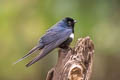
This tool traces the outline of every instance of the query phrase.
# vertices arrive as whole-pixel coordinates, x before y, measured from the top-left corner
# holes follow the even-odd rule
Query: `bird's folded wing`
[[[45,47],[41,50],[40,54],[27,64],[26,67],[29,67],[30,66],[45,56],[50,52],[61,44],[68,39],[68,38],[72,32],[72,30],[71,29],[67,29],[65,30],[61,33],[56,33],[60,35],[57,36],[57,38],[47,45],[45,45]],[[53,36],[54,36],[54,35],[53,34]],[[56,41],[56,39],[57,39],[57,40]]]

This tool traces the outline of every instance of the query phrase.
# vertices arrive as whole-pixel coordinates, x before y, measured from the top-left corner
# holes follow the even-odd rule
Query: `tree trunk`
[[[89,80],[91,75],[92,70],[93,60],[94,46],[92,40],[91,41],[89,37],[84,37],[86,38],[82,38],[78,39],[76,46],[72,49],[73,48],[65,49],[60,49],[58,53],[58,60],[56,65],[48,72],[46,80]]]

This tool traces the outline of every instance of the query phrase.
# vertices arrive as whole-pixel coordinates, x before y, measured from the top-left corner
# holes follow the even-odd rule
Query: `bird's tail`
[[[26,67],[28,67],[35,63],[36,62],[41,59],[48,54],[48,52],[44,52],[43,49],[40,54],[27,64]]]
[[[49,53],[56,47],[53,46],[52,48],[51,45],[52,44],[45,46],[41,51],[39,55],[37,56],[25,66],[28,67],[35,63],[39,60],[41,59]],[[54,44],[53,43],[53,45],[54,45]]]
[[[29,56],[34,52],[41,48],[41,47],[42,46],[38,45],[36,46],[30,50],[27,54],[20,59],[18,60],[13,64],[15,64],[21,61]]]

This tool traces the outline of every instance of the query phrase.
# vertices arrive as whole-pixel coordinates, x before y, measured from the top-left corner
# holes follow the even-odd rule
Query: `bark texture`
[[[73,48],[65,49],[60,49],[58,53],[58,60],[56,65],[48,72],[46,80],[89,80],[91,75],[92,70],[93,60],[94,46],[92,40],[91,41],[89,37],[84,37],[86,38],[82,38],[78,39],[78,40],[75,47],[72,49]]]

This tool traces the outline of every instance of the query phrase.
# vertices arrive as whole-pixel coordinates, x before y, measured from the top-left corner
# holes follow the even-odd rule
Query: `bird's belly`
[[[74,38],[69,37],[67,40],[62,43],[59,47],[64,49],[68,48],[73,39]]]

